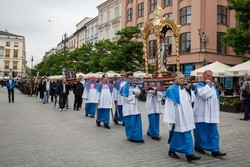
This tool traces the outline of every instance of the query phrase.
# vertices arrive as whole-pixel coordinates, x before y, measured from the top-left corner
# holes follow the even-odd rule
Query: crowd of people
[[[227,154],[220,151],[219,142],[219,132],[217,126],[220,121],[219,116],[219,100],[220,96],[215,84],[212,81],[212,71],[206,70],[203,76],[204,80],[191,87],[186,81],[184,75],[179,72],[175,73],[174,78],[174,83],[165,91],[161,91],[157,90],[153,87],[146,90],[146,108],[148,116],[148,120],[149,124],[147,134],[154,140],[160,141],[160,114],[163,114],[163,122],[166,123],[169,129],[169,137],[168,142],[170,145],[168,155],[173,158],[180,159],[176,153],[180,153],[185,154],[188,162],[191,162],[202,158],[194,154],[194,150],[203,154],[207,151],[211,152],[212,156],[217,157],[224,156]],[[9,102],[14,102],[14,87],[18,86],[20,90],[25,94],[39,96],[44,104],[49,103],[49,95],[51,100],[56,105],[59,100],[59,111],[65,111],[68,107],[68,99],[69,91],[73,89],[74,97],[74,103],[73,107],[76,111],[81,109],[83,100],[85,103],[85,117],[96,118],[96,126],[111,129],[110,125],[110,114],[115,124],[125,126],[125,133],[128,140],[137,143],[144,143],[142,127],[142,121],[141,112],[139,108],[138,98],[141,92],[137,85],[132,83],[133,73],[122,71],[120,79],[110,81],[109,76],[105,73],[100,81],[93,77],[85,79],[80,75],[76,82],[70,83],[64,78],[57,80],[47,78],[47,77],[34,79],[28,78],[16,82],[10,78],[6,83],[9,95]],[[241,90],[249,88],[248,80],[242,84]],[[244,117],[245,121],[249,119],[249,110]],[[249,105],[249,99],[245,99],[244,105]],[[113,105],[115,106],[114,112],[112,111]],[[192,131],[194,131],[194,136],[192,136]]]

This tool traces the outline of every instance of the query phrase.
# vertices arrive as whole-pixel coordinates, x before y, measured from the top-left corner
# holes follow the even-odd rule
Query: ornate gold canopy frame
[[[155,11],[154,9],[155,18],[151,21],[147,22],[144,28],[141,28],[141,32],[143,40],[144,48],[145,68],[147,78],[149,75],[149,65],[148,61],[149,57],[148,52],[148,35],[150,30],[154,30],[154,32],[157,38],[157,71],[158,77],[161,77],[162,76],[161,71],[161,46],[160,42],[161,36],[161,32],[164,26],[169,26],[167,27],[171,28],[174,38],[175,36],[176,54],[176,61],[177,71],[180,71],[179,49],[179,34],[181,26],[176,24],[174,21],[175,20],[171,20],[168,18],[163,16],[163,10],[160,6],[156,6]]]

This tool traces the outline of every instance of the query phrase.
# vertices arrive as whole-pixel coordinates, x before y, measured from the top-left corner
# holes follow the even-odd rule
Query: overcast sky
[[[11,33],[19,35],[25,36],[26,42],[27,61],[29,68],[31,63],[31,57],[34,56],[34,65],[40,62],[45,52],[56,46],[61,40],[64,33],[71,35],[75,30],[75,25],[79,22],[86,17],[94,17],[98,15],[97,6],[106,0],[0,0],[0,30],[4,30],[6,29]]]

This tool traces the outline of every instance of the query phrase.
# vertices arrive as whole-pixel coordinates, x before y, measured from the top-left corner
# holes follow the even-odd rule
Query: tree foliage
[[[96,44],[88,43],[84,44],[82,47],[78,48],[73,51],[69,52],[60,52],[52,55],[45,59],[34,67],[34,73],[39,72],[39,75],[60,75],[62,71],[62,68],[75,68],[77,72],[81,72],[85,73],[102,71],[105,72],[111,70],[119,72],[123,70],[127,71],[132,70],[130,71],[142,70],[143,66],[143,43],[136,40],[140,31],[138,27],[128,27],[117,32],[117,35],[119,35],[119,39],[117,41],[101,40],[95,43]]]
[[[229,3],[227,8],[231,10],[235,10],[236,12],[236,19],[240,25],[235,28],[229,28],[226,35],[224,35],[223,39],[222,39],[225,44],[233,48],[234,50],[237,54],[241,54],[250,53],[250,29],[249,24],[250,26],[250,19],[249,21],[250,15],[250,0],[229,0]]]

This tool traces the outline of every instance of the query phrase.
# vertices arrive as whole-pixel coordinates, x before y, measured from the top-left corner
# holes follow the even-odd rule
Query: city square
[[[125,137],[124,127],[110,123],[111,129],[109,130],[102,127],[97,127],[93,118],[85,117],[83,110],[78,111],[74,111],[72,106],[73,100],[72,91],[69,100],[69,109],[63,112],[58,112],[58,107],[54,108],[54,104],[45,105],[36,97],[29,97],[16,91],[15,103],[9,104],[7,98],[7,92],[6,88],[0,88],[0,122],[1,126],[0,131],[0,166],[16,166],[20,167],[25,166],[85,166],[93,167],[102,166],[132,166],[136,167],[141,166],[150,166],[154,167],[159,166],[228,166],[248,166],[250,162],[248,156],[250,152],[250,144],[248,140],[250,136],[249,122],[239,120],[243,113],[233,113],[221,112],[221,123],[219,124],[220,140],[220,146],[222,150],[228,153],[224,158],[213,158],[209,152],[202,156],[201,160],[189,165],[183,155],[178,161],[168,156],[168,146],[167,142],[168,136],[168,130],[161,120],[160,127],[160,136],[163,138],[159,141],[153,140],[145,134],[148,126],[148,122],[145,109],[145,102],[140,102],[140,109],[142,113],[143,135],[145,143],[141,144],[131,143]]]

